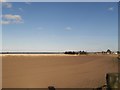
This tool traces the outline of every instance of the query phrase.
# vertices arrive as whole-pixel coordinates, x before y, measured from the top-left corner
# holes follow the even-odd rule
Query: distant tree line
[[[76,55],[81,54],[87,54],[87,52],[83,51],[65,51],[64,55],[65,54],[78,54]]]
[[[109,48],[107,51],[103,51],[100,53],[105,54],[112,54],[112,52]]]

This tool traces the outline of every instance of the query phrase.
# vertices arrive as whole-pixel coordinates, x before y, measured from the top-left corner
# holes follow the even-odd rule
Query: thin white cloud
[[[108,9],[109,11],[113,11],[114,9],[114,7],[109,7]]]
[[[2,7],[5,8],[12,8],[12,3],[4,2],[3,1]]]
[[[10,21],[1,21],[0,24],[4,24],[5,25],[10,24]]]
[[[21,8],[17,8],[21,11],[23,11],[23,9]]]
[[[0,0],[0,2],[6,2],[6,0]]]
[[[2,17],[8,20],[15,20],[19,21],[23,19],[20,17],[22,16],[18,15],[6,14],[7,15],[3,15]]]
[[[23,23],[23,20],[21,16],[19,15],[5,14],[7,15],[2,15],[2,19],[1,24],[14,24]]]
[[[68,30],[72,30],[72,28],[71,27],[67,27],[64,29]]]
[[[25,3],[26,4],[30,5],[32,1],[33,0],[26,0]]]
[[[29,5],[32,3],[30,2],[24,2]]]

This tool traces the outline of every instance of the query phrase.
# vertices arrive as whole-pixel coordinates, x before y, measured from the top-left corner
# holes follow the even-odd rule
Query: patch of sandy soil
[[[73,56],[68,56],[62,55],[64,56],[54,55],[49,56],[45,55],[35,56],[34,55],[30,56],[26,55],[26,56],[17,55],[11,56],[12,55],[2,56],[2,66],[3,84],[3,88],[46,88],[49,86],[54,86],[58,88],[95,88],[104,85],[106,82],[105,78],[106,74],[107,73],[111,73],[118,72],[118,61],[116,57],[117,56],[103,55],[93,55]]]

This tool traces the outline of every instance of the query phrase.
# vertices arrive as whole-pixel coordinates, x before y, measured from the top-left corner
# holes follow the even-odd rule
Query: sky
[[[118,7],[117,2],[64,2],[14,2],[6,2],[2,4],[2,23],[1,21],[2,27],[2,47],[3,51],[42,51],[40,52],[47,51],[66,51],[71,50],[78,51],[82,50],[89,51],[104,51],[108,49],[110,49],[114,51],[117,51],[118,47]]]

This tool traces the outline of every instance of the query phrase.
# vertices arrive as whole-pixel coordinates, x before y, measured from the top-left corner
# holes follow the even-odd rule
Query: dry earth
[[[105,84],[105,79],[106,73],[110,73],[117,72],[118,70],[118,61],[116,57],[117,56],[103,55],[95,55],[79,56],[59,55],[35,55],[37,56],[31,55],[32,56],[24,55],[6,55],[2,57],[2,69],[3,81],[2,79],[3,88],[45,88],[52,85],[58,88],[93,88],[101,86]]]

